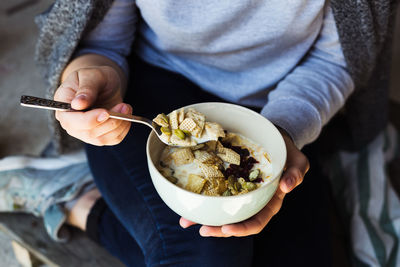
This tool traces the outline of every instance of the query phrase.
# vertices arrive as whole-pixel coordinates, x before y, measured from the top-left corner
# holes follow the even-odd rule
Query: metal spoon
[[[64,111],[69,112],[84,111],[88,110],[77,110],[73,109],[69,103],[61,102],[42,98],[31,96],[22,95],[20,100],[20,104],[27,107],[38,108],[52,110]],[[139,123],[149,126],[156,134],[159,139],[166,144],[171,145],[167,142],[166,142],[160,137],[162,133],[159,125],[158,125],[151,120],[147,118],[139,116],[127,114],[117,113],[118,112],[106,111],[109,113],[109,117],[111,118],[128,121],[132,122]]]
[[[22,95],[20,101],[20,105],[28,107],[37,108],[70,112],[84,111],[88,111],[88,109],[84,110],[77,110],[73,109],[69,103],[51,100],[32,96]],[[162,134],[161,130],[161,126],[149,119],[141,116],[126,114],[119,113],[110,111],[107,111],[110,118],[128,121],[143,124],[148,126],[155,132],[157,136],[161,141],[167,145],[174,146],[178,146],[160,138]],[[207,142],[211,140],[217,140],[206,135],[201,136],[203,137],[198,138],[191,136],[192,140],[197,141],[194,143],[199,144]]]

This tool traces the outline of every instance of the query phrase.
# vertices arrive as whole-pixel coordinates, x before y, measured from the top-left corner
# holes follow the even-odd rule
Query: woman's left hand
[[[302,183],[304,175],[305,175],[309,168],[309,162],[305,155],[295,146],[291,138],[282,130],[282,134],[286,144],[287,152],[287,157],[286,168],[281,178],[278,189],[272,198],[264,208],[258,213],[252,217],[242,222],[220,226],[209,226],[203,225],[200,229],[200,235],[205,237],[209,236],[218,237],[225,237],[236,236],[236,237],[253,235],[261,232],[275,214],[277,214],[281,207],[285,195],[291,191],[300,184]],[[180,222],[181,227],[186,228],[195,224],[195,223],[181,217]]]

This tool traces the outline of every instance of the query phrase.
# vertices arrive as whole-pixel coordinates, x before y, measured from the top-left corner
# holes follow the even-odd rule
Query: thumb
[[[280,184],[280,188],[282,192],[287,193],[293,190],[297,186],[302,183],[305,175],[308,171],[310,167],[309,162],[307,158],[294,144],[291,138],[287,134],[283,133],[283,138],[284,138],[287,150],[287,155],[286,168],[281,178]]]
[[[101,70],[97,69],[81,69],[77,71],[78,81],[78,87],[76,91],[75,95],[71,102],[71,106],[73,109],[80,110],[86,109],[93,106],[95,103],[98,95],[100,91],[106,84],[106,80]]]

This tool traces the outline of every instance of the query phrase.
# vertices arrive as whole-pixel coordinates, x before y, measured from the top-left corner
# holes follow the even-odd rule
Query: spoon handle
[[[22,95],[20,100],[20,104],[23,106],[37,108],[47,109],[51,110],[68,111],[77,111],[73,109],[72,109],[71,105],[68,103],[51,100],[32,96]]]
[[[86,110],[77,110],[73,109],[69,103],[51,100],[32,96],[22,95],[20,101],[20,105],[28,107],[46,109],[50,110],[67,111],[88,111]],[[152,121],[146,118],[139,116],[108,111],[110,118],[129,121],[134,122],[141,123],[153,128]]]

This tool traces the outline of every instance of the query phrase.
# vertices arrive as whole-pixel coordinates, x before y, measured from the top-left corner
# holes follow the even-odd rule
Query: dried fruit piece
[[[225,137],[222,138],[221,141],[222,142],[226,144],[228,143],[232,146],[236,146],[240,145],[241,142],[239,136],[237,134],[228,132],[229,133],[226,133]]]

